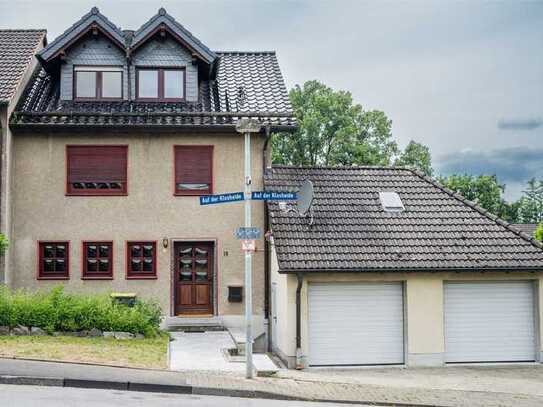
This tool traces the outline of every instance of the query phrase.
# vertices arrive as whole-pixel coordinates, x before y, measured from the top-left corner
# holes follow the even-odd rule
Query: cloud
[[[469,174],[478,175],[482,174],[491,175],[497,175],[499,182],[507,184],[508,198],[517,198],[527,181],[534,177],[539,178],[543,178],[543,148],[521,147],[495,149],[486,151],[474,150],[466,150],[447,154],[440,157],[436,162],[437,172],[443,175],[458,174]]]
[[[533,177],[541,177],[543,174],[543,148],[517,147],[504,149],[497,149],[486,151],[465,150],[448,154],[441,157],[437,164],[438,171],[444,175],[464,173],[475,174],[496,174],[501,181],[506,182],[510,181],[517,182],[521,182],[529,179]]]

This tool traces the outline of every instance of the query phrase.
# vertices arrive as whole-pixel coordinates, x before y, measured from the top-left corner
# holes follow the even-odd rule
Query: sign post
[[[251,150],[250,137],[251,133],[258,133],[261,129],[261,124],[257,121],[253,119],[240,119],[236,125],[236,130],[240,133],[244,134],[244,181],[245,203],[245,228],[251,228]],[[245,349],[246,357],[246,378],[250,379],[254,376],[253,367],[253,358],[252,352],[253,344],[252,321],[252,251],[246,249],[245,254],[245,307],[246,339]]]

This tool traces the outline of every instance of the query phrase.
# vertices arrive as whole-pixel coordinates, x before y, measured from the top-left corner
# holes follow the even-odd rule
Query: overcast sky
[[[137,29],[162,6],[182,24],[213,50],[276,50],[288,87],[315,78],[336,89],[348,90],[365,109],[381,109],[393,120],[393,134],[402,147],[413,138],[430,146],[438,173],[466,172],[496,174],[507,186],[506,195],[516,199],[528,178],[543,176],[543,1],[507,1],[497,2],[467,1],[271,1],[244,0],[214,1],[91,1],[81,0],[59,1],[30,1],[0,0],[0,28],[47,28],[50,42],[95,5],[113,22],[124,29]],[[524,125],[505,128],[499,124],[516,120]]]

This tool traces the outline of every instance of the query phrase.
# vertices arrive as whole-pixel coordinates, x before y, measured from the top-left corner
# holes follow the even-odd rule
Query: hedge
[[[159,331],[161,315],[161,309],[157,303],[150,301],[137,300],[133,307],[113,302],[109,295],[69,294],[65,293],[62,286],[55,287],[49,291],[34,291],[20,290],[12,291],[4,286],[0,286],[0,326],[7,326],[14,327],[18,325],[41,328],[50,333],[57,331],[69,332],[87,330],[94,328],[104,331],[128,332],[148,336],[155,336]]]

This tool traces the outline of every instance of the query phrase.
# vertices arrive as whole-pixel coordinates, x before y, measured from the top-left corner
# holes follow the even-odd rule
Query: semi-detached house
[[[243,316],[243,254],[233,232],[243,223],[243,207],[240,203],[200,206],[198,196],[243,191],[243,136],[236,132],[235,125],[239,117],[251,117],[261,122],[263,130],[252,139],[253,189],[261,189],[269,136],[274,131],[289,131],[295,128],[287,93],[274,52],[213,52],[162,9],[136,31],[121,30],[94,8],[37,54],[40,65],[11,121],[13,132],[13,179],[16,184],[11,197],[13,209],[10,260],[5,279],[12,288],[44,288],[60,283],[72,291],[111,291],[129,293],[158,300],[166,316],[216,316],[227,326],[243,326]],[[254,302],[255,336],[264,333],[264,241],[259,239],[254,257]],[[264,203],[255,201],[253,205],[254,225],[264,229]]]

